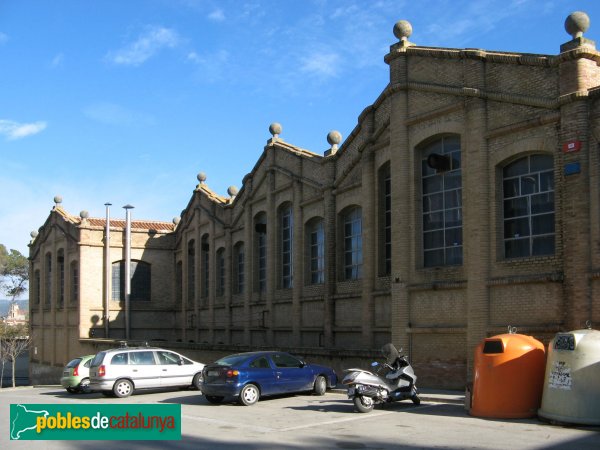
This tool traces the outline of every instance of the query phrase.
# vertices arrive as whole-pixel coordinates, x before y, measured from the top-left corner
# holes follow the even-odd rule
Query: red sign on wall
[[[572,140],[563,144],[563,153],[567,153],[576,152],[580,150],[581,148],[582,142],[578,140]]]

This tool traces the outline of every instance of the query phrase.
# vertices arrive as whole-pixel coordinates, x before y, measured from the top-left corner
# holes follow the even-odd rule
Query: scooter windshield
[[[386,359],[387,364],[393,364],[399,356],[399,352],[398,351],[394,345],[390,343],[388,343],[383,346],[381,350],[383,355]]]

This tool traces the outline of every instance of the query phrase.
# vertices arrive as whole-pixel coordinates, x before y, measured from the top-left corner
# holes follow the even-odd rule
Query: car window
[[[92,360],[93,359],[88,359],[83,365],[84,367],[89,368],[91,364]]]
[[[193,365],[194,363],[194,362],[184,357],[181,357],[185,365]]]
[[[81,360],[81,358],[76,358],[72,360],[66,365],[66,367],[71,368],[72,368],[78,365]]]
[[[270,355],[273,361],[278,368],[286,368],[293,367],[297,368],[302,366],[301,361],[297,359],[290,355],[283,353],[277,353]]]
[[[250,363],[249,366],[253,368],[271,368],[271,367],[266,357],[260,357]]]
[[[235,366],[242,363],[248,359],[248,355],[240,354],[234,354],[236,355],[231,355],[220,359],[215,362],[214,364],[229,366]]]
[[[160,364],[167,365],[178,365],[180,361],[180,357],[176,354],[171,352],[165,351],[158,351],[157,353],[159,357]]]
[[[128,363],[128,357],[127,353],[117,353],[112,357],[111,362],[112,365],[127,365]]]
[[[132,352],[129,354],[130,360],[130,364],[139,365],[154,365],[155,363],[154,355],[152,351],[141,351],[137,352]]]

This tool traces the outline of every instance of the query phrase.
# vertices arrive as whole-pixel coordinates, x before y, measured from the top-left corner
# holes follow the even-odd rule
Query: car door
[[[248,374],[247,376],[248,380],[257,382],[261,387],[261,393],[264,395],[271,395],[280,392],[274,369],[268,357],[263,355],[248,363],[247,370]]]
[[[160,368],[161,386],[178,386],[191,385],[193,376],[192,370],[189,365],[185,365],[180,355],[171,351],[163,350],[157,350],[156,354],[158,358]]]
[[[150,350],[143,350],[141,351],[133,351],[129,353],[129,368],[131,372],[131,376],[136,388],[156,388],[161,386],[161,366],[157,364],[154,351]]]
[[[304,363],[299,359],[287,353],[272,353],[271,358],[275,366],[276,385],[279,393],[293,392],[297,392],[310,389],[312,382],[312,374],[310,370],[306,368]]]

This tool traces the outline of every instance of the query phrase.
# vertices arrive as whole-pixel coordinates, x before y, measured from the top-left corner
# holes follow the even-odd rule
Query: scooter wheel
[[[417,394],[414,394],[411,398],[412,401],[414,405],[420,405],[421,401]]]
[[[374,402],[372,398],[363,396],[356,396],[353,398],[353,402],[357,410],[362,413],[367,413],[371,412],[374,408]]]

